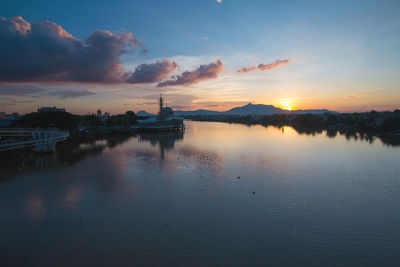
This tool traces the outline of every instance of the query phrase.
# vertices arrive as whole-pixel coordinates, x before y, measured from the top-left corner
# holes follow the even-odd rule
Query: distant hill
[[[287,113],[288,111],[277,108],[272,105],[254,104],[250,103],[246,105],[241,107],[236,107],[224,112],[222,112],[223,114],[232,115],[245,115],[254,114],[267,115],[278,114]]]
[[[183,116],[206,115],[250,115],[254,114],[259,115],[288,114],[311,114],[334,113],[338,113],[336,112],[325,109],[307,110],[296,110],[290,111],[281,109],[276,107],[272,105],[254,104],[248,103],[250,104],[245,105],[241,107],[236,107],[226,111],[221,112],[201,109],[193,111],[174,111],[175,114],[179,116]]]
[[[329,110],[325,109],[318,109],[314,110],[294,110],[289,112],[289,114],[318,114],[329,113],[338,114],[339,112]]]

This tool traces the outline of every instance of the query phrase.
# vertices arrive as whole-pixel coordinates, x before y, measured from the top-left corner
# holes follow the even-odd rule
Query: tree
[[[391,118],[384,120],[380,127],[381,130],[385,131],[389,131],[400,130],[400,118]]]
[[[71,113],[58,111],[54,112],[35,112],[29,113],[25,115],[20,119],[15,122],[15,126],[33,128],[37,127],[42,128],[53,128],[69,130],[71,131],[77,129],[78,122],[76,118]]]
[[[106,124],[109,126],[126,126],[130,124],[130,121],[128,117],[124,115],[113,115],[106,120]]]
[[[137,116],[136,115],[133,111],[126,111],[125,116],[130,120],[128,121],[132,124],[136,123]]]

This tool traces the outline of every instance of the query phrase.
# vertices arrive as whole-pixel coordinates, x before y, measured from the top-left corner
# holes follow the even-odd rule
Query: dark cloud
[[[210,104],[206,105],[203,106],[207,107],[217,107],[220,105],[216,104]]]
[[[170,101],[174,103],[181,102],[192,102],[195,100],[197,100],[197,97],[193,95],[177,94],[163,94],[164,102],[166,102]],[[137,98],[154,100],[156,101],[150,103],[158,103],[158,100],[160,96],[159,94],[154,94],[152,95],[147,95],[139,97]]]
[[[184,110],[193,110],[202,109],[215,110],[216,107],[218,111],[219,110],[228,110],[232,108],[232,107],[241,106],[242,106],[249,103],[248,102],[242,101],[234,101],[218,102],[212,101],[214,102],[209,102],[191,101],[188,101],[184,102],[180,103],[182,104],[172,106],[173,109]]]
[[[128,83],[151,83],[158,82],[167,77],[178,65],[177,63],[164,58],[162,61],[158,61],[154,63],[148,64],[142,64],[137,67],[127,80]]]
[[[82,97],[86,96],[95,95],[95,92],[89,91],[90,90],[76,91],[71,91],[68,90],[64,91],[54,92],[54,93],[50,95],[57,96],[58,96],[62,98],[75,98]]]
[[[232,108],[230,107],[241,106],[249,103],[245,101],[223,101],[219,102],[215,101],[210,101],[208,102],[196,102],[195,104],[198,108],[202,108],[207,107],[205,108],[214,107],[224,107],[227,109]]]
[[[257,70],[257,69],[261,71],[269,70],[277,67],[281,65],[285,65],[290,63],[290,60],[279,60],[279,59],[275,61],[275,62],[267,64],[260,64],[257,66],[249,67],[245,67],[241,69],[240,68],[237,72],[241,73],[245,73]]]
[[[3,98],[5,99],[0,99],[0,106],[15,106],[21,104],[28,104],[35,103],[38,101],[35,99],[23,99],[25,100],[10,98]]]
[[[257,69],[257,67],[255,66],[251,67],[245,67],[237,71],[237,72],[241,73],[245,73],[253,71]]]
[[[157,85],[159,87],[164,87],[178,85],[191,85],[199,82],[204,80],[213,79],[217,78],[219,73],[223,72],[223,63],[219,58],[217,61],[206,65],[201,65],[193,71],[187,71],[177,76],[175,80],[169,80],[162,82]]]
[[[42,93],[46,91],[46,90],[38,86],[32,85],[25,85],[5,84],[0,84],[0,95],[20,96],[28,96]]]
[[[290,63],[290,60],[279,60],[279,59],[274,62],[269,64],[259,64],[258,67],[261,71],[272,69],[277,67],[281,65],[285,65]]]
[[[73,37],[59,25],[49,21],[29,23],[21,17],[14,17],[10,19],[0,18],[0,81],[15,82],[77,82],[100,83],[114,83],[123,82],[127,75],[122,69],[120,58],[122,54],[127,53],[131,47],[138,46],[143,48],[143,44],[130,33],[124,32],[116,35],[108,31],[95,30],[85,41]]]
[[[179,110],[188,109],[192,107],[190,106],[185,106],[179,105],[175,105],[171,107],[173,110]]]

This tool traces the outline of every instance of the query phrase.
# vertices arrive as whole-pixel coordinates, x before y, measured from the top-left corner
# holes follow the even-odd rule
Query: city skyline
[[[222,111],[249,103],[272,105],[285,109],[327,109],[342,112],[400,109],[399,71],[400,67],[400,19],[398,15],[400,4],[396,1],[368,1],[349,3],[342,1],[306,1],[308,3],[260,1],[161,1],[145,2],[119,1],[111,6],[104,1],[74,1],[60,3],[44,0],[34,4],[27,1],[5,1],[1,3],[0,36],[0,99],[1,111],[27,113],[41,106],[57,106],[82,115],[99,109],[116,114],[127,110],[156,112],[159,92],[165,96],[168,105],[175,109],[186,110],[204,109]]]

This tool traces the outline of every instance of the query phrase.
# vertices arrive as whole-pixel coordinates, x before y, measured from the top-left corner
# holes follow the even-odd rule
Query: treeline
[[[197,121],[211,121],[235,123],[239,123],[251,125],[256,124],[267,126],[291,126],[300,132],[324,130],[336,130],[354,132],[371,132],[384,133],[400,131],[400,110],[396,110],[392,112],[381,112],[373,111],[362,113],[335,113],[313,114],[286,114],[264,115],[248,115],[244,116],[238,115],[204,115],[186,116],[185,118]]]
[[[99,127],[108,127],[119,126],[124,127],[136,124],[137,120],[144,117],[139,117],[132,111],[128,111],[124,114],[121,114],[109,116],[97,116],[93,114],[89,115],[75,115],[67,112],[53,111],[49,111],[47,112],[34,112],[26,114],[22,117],[13,123],[12,127],[30,128],[34,128],[38,127],[44,129],[54,128],[63,130],[67,130],[71,132],[78,131],[79,127],[87,129],[95,129]]]

